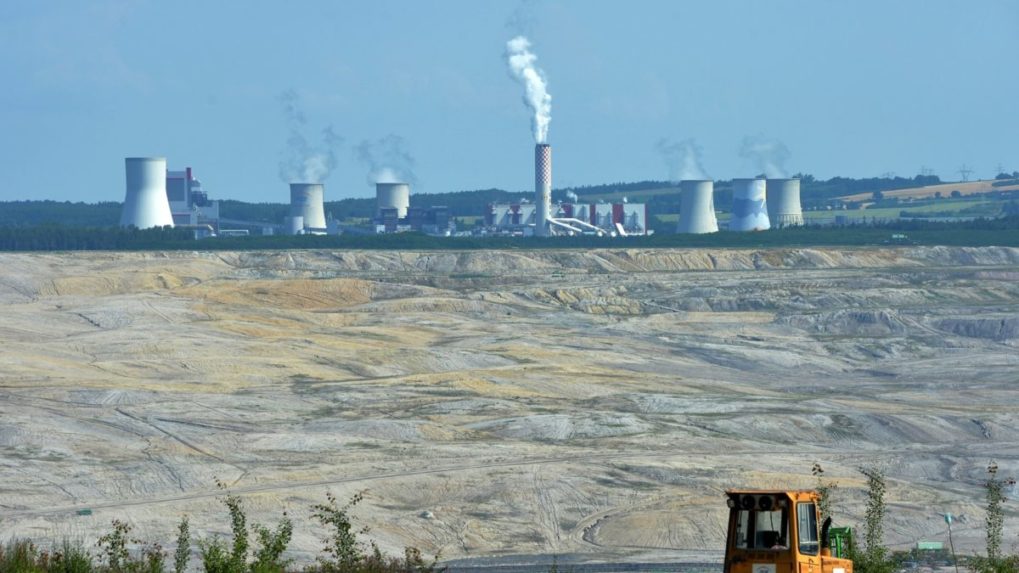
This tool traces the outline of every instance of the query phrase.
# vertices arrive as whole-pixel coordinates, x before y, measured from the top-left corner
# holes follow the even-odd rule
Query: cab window
[[[784,550],[788,549],[787,541],[788,537],[788,519],[785,508],[771,511],[757,510],[736,510],[736,536],[734,546],[738,549],[767,550]]]
[[[800,503],[796,505],[797,511],[797,525],[799,544],[799,553],[807,555],[817,555],[819,548],[817,522],[817,516],[815,504],[811,503]]]

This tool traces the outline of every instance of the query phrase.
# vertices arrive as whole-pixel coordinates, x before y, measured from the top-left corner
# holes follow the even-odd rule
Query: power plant
[[[370,230],[343,223],[326,216],[324,208],[324,186],[320,183],[290,183],[290,211],[283,224],[219,218],[219,202],[210,200],[190,167],[177,171],[166,171],[166,158],[125,158],[126,191],[120,225],[147,228],[167,225],[194,229],[196,238],[220,235],[248,235],[247,227],[261,227],[263,235],[282,231],[286,234],[388,233],[414,231],[439,236],[469,234],[457,231],[456,215],[446,206],[410,207],[410,184],[399,182],[376,182],[375,212]],[[489,204],[482,223],[473,230],[473,234],[494,234],[514,236],[635,236],[651,234],[647,204],[623,202],[579,202],[576,194],[568,192],[569,202],[552,202],[552,182],[551,145],[539,142],[534,149],[534,200]],[[804,221],[800,199],[800,179],[796,178],[758,178],[732,179],[732,214],[727,227],[733,231],[754,231],[803,225]],[[683,179],[679,184],[681,210],[675,232],[689,234],[715,233],[719,230],[714,201],[714,181],[709,179]],[[220,229],[221,222],[242,227],[235,229]]]
[[[736,179],[732,181],[733,191],[732,215],[728,226],[729,231],[753,231],[768,230],[770,225],[766,203],[766,180],[761,178],[752,179]]]
[[[124,227],[132,226],[141,229],[174,225],[167,196],[166,179],[166,159],[161,157],[136,157],[125,159],[126,181],[126,194],[120,221],[120,225]]]
[[[144,228],[167,225],[195,228],[196,237],[248,234],[252,228],[261,228],[262,234],[357,234],[414,231],[441,236],[470,234],[550,237],[586,235],[623,236],[652,234],[647,204],[598,200],[582,203],[575,192],[567,192],[568,202],[552,203],[552,151],[548,139],[552,101],[544,72],[536,65],[537,59],[526,36],[517,36],[507,42],[505,58],[511,75],[524,89],[524,102],[532,113],[531,124],[534,141],[534,189],[533,202],[526,191],[517,198],[489,204],[482,223],[475,222],[472,232],[457,232],[458,217],[471,217],[472,213],[455,213],[447,206],[410,205],[410,185],[394,179],[415,180],[409,173],[414,160],[397,147],[385,151],[358,148],[371,167],[371,181],[375,181],[375,210],[370,217],[363,206],[340,205],[340,214],[347,222],[325,215],[323,183],[290,183],[290,209],[283,223],[219,218],[219,203],[210,201],[189,167],[182,171],[167,172],[165,158],[126,158],[127,190],[120,225]],[[767,179],[763,176],[732,180],[732,209],[727,228],[732,231],[755,231],[803,225],[799,178]],[[680,213],[676,227],[677,234],[702,234],[719,232],[714,199],[714,183],[700,167],[699,149],[692,139],[679,144],[659,145],[679,183]],[[327,127],[324,147],[308,146],[298,129],[303,121],[289,97],[288,117],[292,120],[291,156],[279,169],[285,181],[323,181],[336,166],[333,143],[337,139]],[[765,173],[781,173],[780,165],[788,151],[779,143],[746,137],[741,155],[755,159]],[[234,229],[219,229],[220,222],[238,226]],[[401,140],[393,134],[378,144]],[[591,197],[606,196],[599,191]]]
[[[301,223],[300,228],[304,234],[324,234],[328,231],[324,210],[324,185],[317,183],[290,183],[290,212],[287,227],[291,231],[297,228],[298,217]]]
[[[713,233],[719,230],[714,206],[713,193],[713,180],[684,180],[680,182],[681,203],[679,221],[677,227],[677,233],[687,233],[694,234]]]
[[[804,224],[800,199],[800,180],[796,178],[789,178],[774,179],[768,178],[766,184],[766,193],[767,211],[771,225],[776,228],[781,228],[791,226],[800,226]]]
[[[409,185],[405,183],[391,182],[383,183],[376,183],[376,217],[381,218],[384,209],[396,209],[396,218],[401,219],[407,217],[410,201],[410,190]]]

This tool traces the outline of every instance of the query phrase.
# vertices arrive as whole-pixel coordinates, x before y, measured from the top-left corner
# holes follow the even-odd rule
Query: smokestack
[[[324,185],[315,183],[290,183],[291,201],[290,216],[293,220],[299,217],[303,218],[304,227],[308,233],[324,234],[327,227],[324,212],[323,200],[324,194]]]
[[[124,227],[132,226],[142,229],[166,226],[174,226],[166,191],[166,159],[161,157],[148,157],[146,158],[125,158],[126,180],[126,191],[120,224]]]
[[[795,178],[791,179],[774,179],[768,178],[766,186],[767,210],[771,224],[777,228],[792,226],[800,226],[804,224],[800,199],[800,180]]]
[[[545,143],[540,143],[535,145],[535,201],[536,205],[535,228],[535,236],[547,236],[549,232],[548,222],[551,206],[551,187],[552,175],[551,146]]]
[[[733,179],[733,198],[732,215],[729,225],[729,231],[756,231],[769,229],[770,225],[766,203],[766,181],[762,179]]]
[[[717,232],[718,228],[713,199],[713,180],[684,180],[680,182],[681,202],[681,210],[677,229],[677,233],[691,233],[696,234]]]

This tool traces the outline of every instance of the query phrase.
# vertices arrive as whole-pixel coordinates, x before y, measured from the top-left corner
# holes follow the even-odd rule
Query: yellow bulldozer
[[[818,504],[820,497],[816,491],[728,490],[726,494],[727,504],[730,509],[724,566],[724,573],[853,573],[853,563],[843,554],[833,555],[830,542],[831,522],[830,517],[820,524]]]

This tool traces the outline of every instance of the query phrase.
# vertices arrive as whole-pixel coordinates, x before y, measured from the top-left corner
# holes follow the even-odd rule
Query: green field
[[[1000,215],[1007,201],[990,199],[982,198],[936,200],[914,204],[905,203],[895,206],[848,210],[829,210],[803,211],[803,217],[809,221],[818,221],[827,220],[837,216],[845,216],[851,220],[878,219],[898,219],[903,211],[919,217],[951,216],[966,217],[995,217]],[[678,222],[678,214],[657,214],[658,219],[662,222],[674,224]],[[716,212],[719,221],[727,221],[731,214],[727,212]]]

